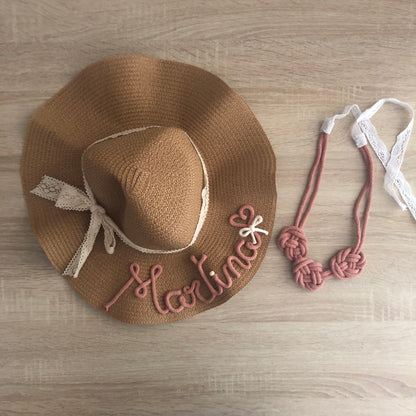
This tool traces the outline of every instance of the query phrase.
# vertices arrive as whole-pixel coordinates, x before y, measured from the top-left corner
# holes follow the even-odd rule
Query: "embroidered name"
[[[258,250],[262,243],[261,234],[268,234],[268,232],[257,227],[263,220],[261,216],[254,216],[254,208],[249,205],[244,205],[239,209],[238,213],[231,216],[229,220],[231,225],[241,228],[240,233],[242,237],[251,236],[252,242],[241,238],[234,247],[234,253],[228,257],[222,267],[222,275],[210,270],[208,274],[204,269],[204,264],[208,257],[203,253],[199,259],[194,255],[189,258],[196,266],[201,278],[193,280],[189,286],[169,291],[163,297],[165,307],[160,304],[157,285],[157,281],[163,272],[163,267],[158,264],[150,267],[150,277],[144,281],[140,278],[140,266],[136,263],[130,264],[130,278],[115,296],[104,307],[108,311],[111,307],[130,286],[136,281],[138,285],[133,292],[138,299],[146,298],[150,286],[152,300],[155,308],[160,314],[179,313],[184,309],[194,307],[197,301],[207,304],[211,303],[227,289],[231,287],[234,279],[241,278],[241,273],[236,269],[249,270],[252,266],[252,262],[256,259]],[[206,297],[200,292],[209,293]],[[204,285],[206,290],[201,290]]]

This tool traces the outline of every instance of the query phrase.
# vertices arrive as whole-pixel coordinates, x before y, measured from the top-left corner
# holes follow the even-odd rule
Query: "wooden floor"
[[[393,96],[416,106],[416,4],[413,0],[294,1],[168,0],[135,1],[131,0],[45,1],[0,0],[0,112],[1,116],[0,235],[0,415],[230,415],[405,416],[416,415],[416,224],[408,212],[402,212],[383,188],[384,171],[376,159],[374,200],[364,249],[369,262],[362,276],[351,281],[329,281],[318,293],[307,293],[292,283],[289,264],[272,243],[259,272],[248,287],[224,305],[186,321],[164,326],[137,327],[117,322],[96,311],[79,299],[51,266],[30,231],[19,179],[19,163],[26,125],[32,113],[86,65],[104,57],[132,52],[191,63],[217,74],[245,98],[262,124],[278,156],[278,200],[274,233],[292,222],[313,156],[321,120],[354,102],[365,108],[379,98]],[[338,123],[330,140],[327,165],[321,191],[306,227],[313,258],[325,263],[334,251],[352,243],[352,206],[364,178],[364,166],[348,135],[351,119]],[[381,136],[390,148],[398,131],[406,126],[407,114],[388,105],[373,119]],[[416,136],[414,132],[403,167],[404,174],[416,190]]]

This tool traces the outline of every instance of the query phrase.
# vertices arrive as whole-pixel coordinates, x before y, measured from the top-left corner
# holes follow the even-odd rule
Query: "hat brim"
[[[186,64],[134,55],[116,57],[97,62],[86,68],[36,112],[29,123],[21,163],[21,177],[32,230],[52,264],[61,274],[81,243],[89,223],[90,213],[70,211],[56,208],[53,203],[30,193],[45,174],[56,178],[82,189],[81,153],[94,141],[123,130],[153,125],[181,127],[191,137],[205,161],[209,179],[210,197],[207,217],[196,241],[189,249],[173,254],[147,254],[137,251],[118,241],[114,255],[107,254],[104,248],[102,231],[98,236],[93,249],[77,278],[66,277],[67,281],[90,305],[122,321],[137,324],[154,324],[181,320],[224,303],[239,291],[251,280],[264,258],[273,227],[276,200],[274,152],[263,130],[252,112],[241,97],[216,76],[199,68]],[[157,294],[160,305],[164,305],[163,295],[167,292],[188,286],[202,277],[189,257],[207,255],[204,268],[220,273],[225,262],[235,253],[234,247],[241,238],[236,227],[229,224],[229,217],[245,204],[250,204],[263,219],[261,228],[268,231],[269,235],[261,234],[262,243],[249,269],[240,268],[241,276],[210,303],[199,302],[178,312],[158,313],[151,294],[140,299],[134,294],[138,283],[133,283],[107,312],[104,306],[120,289],[130,277],[129,268],[131,263],[139,263],[141,280],[149,279],[151,267],[158,264],[163,266],[163,272],[157,280]],[[210,294],[208,288],[201,284],[201,294],[208,298]]]

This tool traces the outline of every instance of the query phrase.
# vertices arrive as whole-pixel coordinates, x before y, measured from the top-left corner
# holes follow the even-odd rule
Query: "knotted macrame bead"
[[[293,273],[296,283],[301,286],[311,291],[314,291],[318,289],[323,285],[324,281],[322,274],[323,269],[321,264],[314,261],[305,257],[299,257],[294,260],[293,265]]]
[[[362,271],[366,263],[366,260],[362,251],[355,253],[351,247],[345,249],[340,251],[331,259],[330,264],[330,268],[332,273],[339,279],[344,280],[349,278],[358,276]]]
[[[279,249],[283,251],[285,255],[288,260],[293,261],[298,257],[305,257],[308,253],[307,240],[305,235],[302,229],[298,227],[294,226],[288,226],[282,230],[278,238],[277,243]]]

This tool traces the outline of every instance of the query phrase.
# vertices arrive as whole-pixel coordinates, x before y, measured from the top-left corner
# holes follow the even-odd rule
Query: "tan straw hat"
[[[181,320],[224,303],[245,286],[254,275],[265,255],[274,221],[276,195],[275,184],[275,156],[266,135],[246,103],[220,79],[208,72],[190,65],[141,56],[121,56],[96,62],[85,69],[35,113],[29,124],[21,164],[21,176],[32,229],[52,264],[90,305],[122,321],[138,324],[154,324]]]

